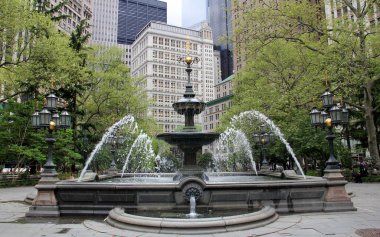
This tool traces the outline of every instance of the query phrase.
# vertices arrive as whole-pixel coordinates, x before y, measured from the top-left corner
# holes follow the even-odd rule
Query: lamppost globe
[[[61,112],[60,121],[59,123],[61,128],[69,128],[71,125],[71,117],[67,110],[65,109]]]
[[[326,111],[321,111],[321,125],[323,125],[327,118],[328,119],[330,117],[329,113],[325,112]]]
[[[49,94],[46,98],[46,108],[49,110],[56,110],[57,106],[58,97],[54,94],[53,93]]]
[[[340,124],[342,120],[342,110],[336,105],[334,105],[334,106],[330,108],[329,112],[330,112],[331,119],[333,124]]]
[[[262,137],[261,141],[263,145],[265,145],[269,143],[270,141],[270,136],[266,131],[263,135],[262,133]]]
[[[332,119],[331,118],[327,118],[324,122],[324,125],[329,128],[332,127]]]
[[[321,97],[322,99],[323,105],[325,108],[329,108],[333,106],[334,105],[333,102],[333,96],[334,96],[329,90],[328,88],[322,95]]]
[[[53,113],[51,119],[55,124],[55,125],[59,126],[60,124],[60,117],[57,111],[56,111],[54,112]]]
[[[314,107],[310,113],[309,114],[311,122],[312,125],[316,126],[320,126],[322,124],[322,120],[321,113],[319,110]]]
[[[39,128],[40,124],[39,111],[36,109],[34,113],[32,114],[31,123],[33,128]]]
[[[349,112],[346,108],[342,108],[342,124],[347,125],[349,122]]]
[[[40,120],[39,125],[41,127],[48,127],[50,123],[51,119],[51,113],[45,106],[39,113],[39,122]]]
[[[254,134],[253,136],[254,142],[258,144],[259,142],[260,144],[260,135],[258,134]]]

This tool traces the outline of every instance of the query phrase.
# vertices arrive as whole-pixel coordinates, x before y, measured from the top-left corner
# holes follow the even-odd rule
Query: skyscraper
[[[118,11],[117,41],[120,44],[132,44],[134,41],[136,36],[142,29],[147,23],[153,20],[162,22],[167,23],[167,3],[165,2],[154,0],[119,0]]]
[[[131,45],[134,41],[137,34],[150,20],[158,20],[166,23],[167,13],[166,11],[167,7],[165,2],[154,0],[93,0],[93,21],[92,23],[93,27],[92,42],[106,46],[107,47],[116,46],[124,51],[122,60],[127,64],[130,65],[131,59]]]
[[[93,16],[92,23],[93,27],[92,42],[100,44],[111,45],[117,43],[118,8],[119,0],[110,0],[106,1],[100,0],[93,0]]]
[[[213,37],[214,45],[216,50],[220,51],[221,63],[221,67],[222,81],[228,77],[233,74],[232,42],[232,25],[231,6],[231,2],[228,0],[208,0],[207,3],[208,10],[207,19],[213,31]]]
[[[189,27],[207,19],[207,0],[182,0],[182,26],[185,27]]]

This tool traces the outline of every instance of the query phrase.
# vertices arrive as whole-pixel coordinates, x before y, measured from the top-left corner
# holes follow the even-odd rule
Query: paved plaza
[[[208,236],[225,237],[229,236],[238,237],[271,236],[276,237],[297,236],[301,237],[310,236],[323,236],[346,237],[351,236],[376,237],[380,236],[380,183],[349,183],[346,187],[348,193],[352,194],[352,200],[357,210],[356,212],[312,213],[305,214],[283,215],[275,222],[264,227],[244,231],[220,233],[212,235],[196,235],[199,236]],[[12,188],[0,189],[0,237],[62,237],[66,236],[75,237],[93,237],[110,236],[143,237],[166,236],[180,236],[178,235],[144,233],[117,229],[105,224],[101,218],[74,218],[70,217],[58,218],[25,218],[25,214],[30,206],[23,201],[27,195],[35,191],[34,187],[20,187]],[[368,235],[358,235],[357,233],[361,234],[366,232]]]

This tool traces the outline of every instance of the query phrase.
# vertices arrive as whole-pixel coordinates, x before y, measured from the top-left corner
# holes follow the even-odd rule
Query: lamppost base
[[[260,168],[260,171],[258,172],[263,173],[269,173],[270,172],[270,168],[268,164],[262,164]]]
[[[118,172],[117,168],[113,166],[111,166],[107,171],[108,174],[117,174]]]
[[[60,215],[58,207],[58,203],[55,194],[56,184],[59,180],[57,176],[56,172],[48,173],[41,173],[41,178],[38,183],[35,187],[37,190],[37,194],[33,201],[32,200],[32,205],[29,210],[26,214],[27,217],[31,216],[35,216],[48,217],[48,216],[55,217]]]
[[[350,197],[349,196],[346,191],[345,186],[347,182],[342,174],[340,169],[325,169],[323,178],[327,180],[327,188],[324,199],[324,211],[328,212],[329,211],[356,211],[356,208],[354,207]]]
[[[197,177],[202,179],[203,180],[208,181],[209,179],[209,178],[205,173],[202,168],[196,165],[184,165],[183,167],[178,170],[176,174],[173,178],[174,181],[176,181],[180,180],[184,178],[191,177]]]

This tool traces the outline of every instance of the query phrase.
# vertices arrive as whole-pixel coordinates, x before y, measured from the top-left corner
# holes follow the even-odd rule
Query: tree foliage
[[[375,116],[378,107],[376,103],[379,77],[379,58],[380,54],[378,26],[374,25],[369,27],[366,21],[369,14],[373,14],[373,1],[364,1],[354,6],[347,0],[337,1],[338,6],[347,6],[352,14],[347,14],[338,20],[326,19],[323,11],[325,2],[315,4],[307,0],[299,1],[263,1],[248,9],[235,0],[235,10],[243,12],[240,18],[236,19],[234,23],[237,27],[234,33],[239,56],[246,59],[246,64],[237,77],[235,84],[234,106],[224,119],[224,124],[234,114],[247,110],[255,109],[263,112],[276,121],[297,151],[300,156],[308,156],[324,149],[320,146],[322,137],[319,133],[317,142],[312,140],[315,132],[311,131],[307,115],[313,106],[322,107],[319,98],[327,86],[331,88],[336,96],[336,102],[342,104],[342,102],[350,106],[351,110],[360,115],[364,120],[370,154],[380,162],[378,155],[378,145],[376,135]]]
[[[0,34],[2,50],[0,52],[0,136],[5,148],[0,150],[0,165],[5,163],[30,164],[43,164],[46,158],[47,148],[44,131],[34,131],[30,125],[30,118],[34,108],[41,109],[43,99],[48,93],[53,92],[65,101],[69,112],[75,116],[73,130],[69,129],[55,134],[57,141],[54,145],[53,158],[59,169],[66,171],[81,162],[83,157],[99,140],[105,129],[121,118],[128,114],[134,115],[149,132],[156,133],[157,129],[152,119],[145,116],[148,101],[145,92],[140,86],[140,79],[131,77],[129,69],[121,60],[121,52],[113,47],[109,49],[95,46],[91,47],[87,45],[90,35],[85,33],[88,26],[87,21],[81,21],[70,36],[60,33],[55,26],[55,22],[67,17],[58,12],[65,2],[52,8],[43,1],[38,0],[34,1],[13,0],[0,2]],[[83,144],[86,136],[89,144]]]

